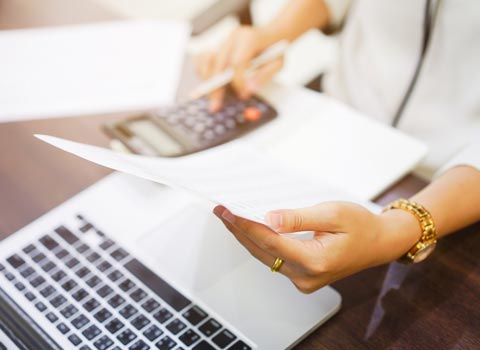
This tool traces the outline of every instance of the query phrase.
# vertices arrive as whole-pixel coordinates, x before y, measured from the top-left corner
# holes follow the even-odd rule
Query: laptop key
[[[163,334],[164,332],[156,326],[154,325],[153,325],[143,332],[143,335],[149,340],[153,342],[155,340]]]
[[[112,267],[112,264],[105,260],[103,260],[98,263],[97,268],[99,271],[104,272]]]
[[[25,264],[25,260],[18,255],[19,254],[15,254],[6,259],[12,267],[16,269]]]
[[[122,282],[122,283],[119,284],[120,289],[121,289],[126,292],[130,290],[134,287],[135,287],[135,283],[129,279],[127,279]]]
[[[80,268],[74,273],[79,277],[82,278],[86,276],[91,272],[90,269],[84,266]]]
[[[158,321],[163,324],[164,323],[172,317],[173,317],[173,314],[171,312],[164,308],[161,309],[152,316]]]
[[[197,342],[200,338],[200,336],[191,329],[189,329],[183,333],[179,338],[186,346],[190,346]]]
[[[47,259],[45,259],[49,261],[44,262],[41,267],[45,272],[48,272],[52,270],[56,267],[56,264],[51,261]]]
[[[115,271],[110,272],[107,277],[112,281],[114,282],[118,280],[123,277],[123,273],[117,270],[113,270]]]
[[[12,273],[8,272],[7,273],[6,271],[5,276],[9,281],[13,281],[15,278],[15,277]]]
[[[51,275],[52,279],[58,282],[63,279],[66,275],[66,273],[62,270],[57,270]]]
[[[93,228],[93,225],[92,224],[87,222],[88,223],[85,223],[81,228],[80,226],[80,231],[84,233]]]
[[[54,313],[50,312],[49,311],[46,315],[46,318],[52,323],[56,322],[58,319],[58,318]]]
[[[190,300],[184,296],[156,274],[136,259],[133,259],[124,265],[124,267],[147,286],[162,299],[164,300],[177,311],[180,311],[190,304]]]
[[[84,345],[78,350],[92,350],[91,347],[87,346],[89,345]],[[113,348],[112,350],[114,350]]]
[[[31,253],[32,251],[36,249],[36,247],[32,244],[30,244],[28,245],[22,249],[24,253],[25,252],[27,254]]]
[[[76,292],[72,294],[72,297],[77,301],[81,301],[90,294],[85,290],[86,289],[81,288],[80,289],[76,291]]]
[[[252,350],[252,348],[243,342],[244,341],[238,340],[237,342],[227,349],[230,350]]]
[[[39,240],[48,250],[52,250],[58,246],[59,245],[57,241],[52,238],[51,236],[47,235],[46,235],[39,239]]]
[[[83,306],[86,310],[90,312],[97,308],[100,304],[96,299],[92,298],[91,297],[88,301],[83,304]]]
[[[140,330],[142,329],[150,323],[150,320],[148,319],[143,315],[139,315],[131,321],[132,325],[138,330]]]
[[[47,285],[47,286],[40,290],[40,294],[44,297],[47,298],[52,295],[52,294],[56,292],[56,290],[53,286],[49,285]]]
[[[184,313],[183,312],[183,317],[189,322],[193,325],[196,325],[203,321],[208,316],[207,313],[195,305]]]
[[[50,302],[55,308],[57,308],[64,304],[67,300],[64,296],[60,295],[57,295],[57,296],[51,299]]]
[[[133,305],[129,304],[128,303],[121,311],[120,309],[120,313],[123,317],[127,319],[136,314],[138,311]]]
[[[83,315],[79,315],[81,316],[77,316],[76,318],[71,321],[72,325],[76,328],[79,329],[83,327],[89,323],[89,319],[85,316]]]
[[[60,311],[61,314],[67,319],[68,319],[74,315],[78,312],[78,309],[74,306],[70,304],[69,304]]]
[[[104,298],[108,295],[112,293],[113,291],[113,290],[110,286],[106,285],[103,286],[97,290],[97,294]]]
[[[100,248],[104,250],[107,250],[116,243],[109,239],[107,239],[105,240],[100,244]]]
[[[216,345],[223,349],[233,342],[236,338],[236,336],[226,329],[225,329],[215,336],[212,340]]]
[[[71,279],[69,280],[68,280],[62,284],[62,288],[67,292],[75,288],[78,284],[77,282]]]
[[[94,252],[89,255],[88,255],[87,259],[88,261],[93,263],[93,262],[97,261],[100,257],[100,255],[96,252]]]
[[[126,251],[122,248],[119,248],[115,250],[110,254],[116,261],[120,261],[129,256],[128,252]]]
[[[77,258],[73,257],[68,261],[66,262],[66,266],[70,268],[72,268],[78,265],[80,262]]]
[[[25,278],[26,278],[35,272],[35,270],[31,267],[29,266],[20,271],[20,274]]]
[[[117,339],[124,345],[126,345],[133,341],[136,337],[137,337],[135,333],[134,333],[129,329],[127,329],[123,331],[117,336]]]
[[[138,302],[145,298],[147,296],[146,292],[142,289],[140,288],[138,288],[130,294],[130,296],[134,301]]]
[[[25,297],[30,301],[34,301],[32,300],[36,299],[36,296],[32,293],[28,291],[28,292],[25,293]]]
[[[172,334],[177,334],[181,331],[186,328],[186,325],[182,321],[178,319],[175,319],[169,323],[166,327]]]
[[[108,302],[112,307],[117,308],[125,302],[125,299],[118,294],[115,294],[114,296],[110,298]]]
[[[77,345],[78,345],[83,341],[75,334],[71,334],[68,338],[72,344],[76,346]]]
[[[222,327],[220,323],[214,319],[212,318],[210,319],[199,327],[200,332],[202,332],[205,336],[209,337],[215,333]]]
[[[177,345],[175,341],[168,336],[166,336],[161,339],[155,344],[158,349],[161,350],[170,350],[174,348]],[[211,348],[214,350],[216,349]]]
[[[70,328],[64,323],[62,322],[57,325],[57,329],[63,334],[65,334],[69,332],[70,330]]]
[[[37,276],[35,277],[29,281],[31,285],[35,288],[37,288],[45,282],[47,281],[41,276]]]
[[[98,276],[94,275],[88,279],[86,283],[91,287],[93,288],[97,286],[100,282],[101,284],[101,280]]]
[[[24,284],[22,282],[19,282],[15,283],[15,288],[16,286],[17,290],[21,291],[25,289],[26,288]]]
[[[41,303],[40,301],[36,303],[35,306],[40,312],[42,312],[46,310],[47,309],[46,305],[42,302]]]
[[[105,325],[105,327],[109,332],[113,334],[120,330],[125,325],[119,319],[115,318],[109,322]]]
[[[96,326],[94,325],[92,325],[88,327],[81,333],[85,336],[86,339],[91,340],[93,339],[101,333],[100,329]]]
[[[42,253],[39,253],[33,257],[32,260],[36,262],[37,263],[38,263],[47,257],[46,256],[46,255]]]
[[[161,305],[156,301],[153,299],[151,298],[142,304],[142,308],[148,312],[150,313],[151,312]]]
[[[90,248],[87,244],[83,243],[77,247],[76,248],[77,251],[82,254],[83,253],[90,249]]]
[[[78,241],[79,239],[69,230],[64,226],[62,225],[55,229],[55,232],[67,242],[71,244],[72,244]]]
[[[105,308],[103,308],[97,312],[94,316],[98,321],[102,323],[106,320],[112,316],[112,313]]]
[[[150,348],[143,340],[139,340],[131,346],[130,345],[129,350],[149,350]]]
[[[105,350],[109,348],[113,345],[113,341],[107,336],[105,335],[101,337],[96,341],[94,342],[94,346],[99,350]]]
[[[69,255],[68,251],[64,249],[59,250],[56,254],[55,252],[55,255],[56,257],[60,259],[62,259],[68,255]]]

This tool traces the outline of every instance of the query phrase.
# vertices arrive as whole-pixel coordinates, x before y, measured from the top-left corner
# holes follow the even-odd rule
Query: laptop
[[[310,295],[301,294],[282,274],[272,274],[269,269],[251,257],[211,213],[211,204],[185,193],[124,174],[113,173],[6,239],[0,245],[1,349],[91,349],[104,350],[189,349],[200,350],[223,349],[235,350],[291,348],[335,313],[340,308],[341,296],[328,286]]]

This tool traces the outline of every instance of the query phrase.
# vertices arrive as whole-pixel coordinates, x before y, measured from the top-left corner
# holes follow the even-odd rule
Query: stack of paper
[[[188,23],[177,21],[119,21],[107,23],[36,29],[0,31],[0,122],[47,117],[69,116],[155,108],[174,101],[178,85],[190,29]]]

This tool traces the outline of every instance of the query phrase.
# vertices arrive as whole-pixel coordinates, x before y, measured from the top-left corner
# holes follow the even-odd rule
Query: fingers
[[[340,202],[326,202],[314,206],[298,209],[287,209],[271,211],[267,214],[265,219],[268,224],[278,232],[318,231],[335,232],[341,232],[344,225],[344,220],[348,218],[348,207]]]
[[[233,215],[231,212],[224,208],[223,212],[221,215],[222,220],[226,221],[240,231],[262,250],[275,257],[280,257],[294,264],[301,264],[302,255],[305,247],[303,242],[293,238],[287,237],[283,237],[274,232],[269,228],[264,225],[242,218]]]
[[[270,268],[273,264],[277,257],[270,254],[259,247],[250,239],[239,229],[222,217],[223,212],[225,208],[221,206],[217,206],[214,210],[215,215],[220,218],[229,231],[230,231],[239,242],[241,244],[257,259]],[[285,275],[290,278],[293,277],[294,271],[289,267],[289,263],[285,261],[282,265],[277,271]]]

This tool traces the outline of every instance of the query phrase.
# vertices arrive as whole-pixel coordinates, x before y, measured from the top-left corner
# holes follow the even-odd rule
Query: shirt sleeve
[[[351,0],[324,0],[327,7],[328,7],[329,11],[330,18],[329,29],[336,30],[341,26],[344,21],[349,8],[352,2]]]
[[[436,177],[448,169],[457,166],[466,165],[471,166],[479,170],[480,170],[480,134],[479,132],[478,139],[471,142],[464,147],[453,157],[447,162],[436,172],[435,177]]]

